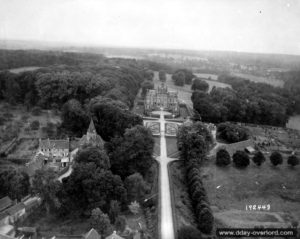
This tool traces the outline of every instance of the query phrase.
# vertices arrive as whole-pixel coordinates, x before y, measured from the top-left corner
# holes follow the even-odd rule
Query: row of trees
[[[237,150],[232,157],[234,165],[238,168],[246,168],[250,163],[250,158],[248,154],[246,152]],[[227,166],[231,163],[231,159],[230,155],[226,149],[221,149],[217,152],[216,159],[216,164],[221,167]],[[270,162],[275,166],[279,165],[283,163],[283,158],[280,152],[276,151],[274,151],[270,156]],[[257,165],[257,166],[261,166],[266,160],[265,156],[264,155],[261,151],[257,151],[252,158],[253,163]],[[293,167],[299,164],[299,159],[298,157],[294,155],[290,155],[288,158],[287,163],[291,166]]]
[[[199,169],[199,165],[204,159],[207,153],[213,142],[211,134],[204,124],[200,122],[197,122],[190,126],[183,126],[179,128],[178,135],[178,148],[180,151],[180,158],[184,160],[186,175],[187,182],[189,190],[189,194],[191,199],[195,214],[196,220],[198,225],[198,229],[202,232],[208,234],[212,232],[214,219],[213,218],[213,214],[210,207],[204,186],[203,185],[201,177],[201,173]],[[192,233],[196,233],[195,231]]]

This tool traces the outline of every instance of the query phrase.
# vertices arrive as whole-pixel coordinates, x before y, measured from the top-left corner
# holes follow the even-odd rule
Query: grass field
[[[33,71],[38,69],[42,67],[32,66],[30,67],[23,67],[10,69],[9,71],[16,74],[21,73],[27,71]]]
[[[232,166],[225,168],[215,167],[214,160],[201,167],[203,181],[208,194],[209,200],[215,213],[216,221],[222,225],[231,226],[251,226],[260,225],[270,226],[275,225],[288,226],[294,220],[300,220],[300,167],[293,169],[289,168],[285,162],[280,166],[274,168],[268,160],[260,167],[255,166],[252,162],[246,169],[242,170],[237,169]],[[246,211],[246,205],[270,205],[270,211]]]
[[[218,75],[214,74],[199,73],[195,73],[193,74],[200,78],[206,78],[206,79],[210,78],[212,80],[216,80],[214,81],[218,80]]]
[[[250,74],[240,73],[232,73],[232,75],[243,78],[248,79],[251,81],[256,82],[264,83],[272,85],[276,87],[283,87],[284,83],[282,80],[274,79],[270,79],[266,77],[262,77],[256,76]]]

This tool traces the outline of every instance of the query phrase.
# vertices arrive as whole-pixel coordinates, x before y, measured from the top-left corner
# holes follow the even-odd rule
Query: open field
[[[231,85],[217,81],[211,80],[205,80],[209,85],[208,94],[212,89],[213,87],[220,88],[232,88]]]
[[[2,103],[0,106],[0,116],[6,120],[0,126],[0,143],[3,147],[5,143],[11,140],[16,137],[21,138],[38,138],[43,137],[43,134],[41,128],[46,127],[48,123],[59,124],[61,120],[59,115],[55,114],[51,111],[43,111],[38,115],[34,115],[30,112],[26,110],[24,106],[12,106],[8,104]],[[30,124],[34,121],[39,121],[40,125],[40,130],[30,130]]]
[[[272,85],[276,87],[283,87],[284,83],[282,80],[276,79],[272,79],[265,77],[254,76],[254,75],[242,73],[230,73],[234,76],[240,77],[243,78],[251,80],[249,81],[264,83]]]
[[[216,225],[223,225],[231,227],[252,227],[256,225],[273,226],[289,226],[293,220],[300,221],[300,167],[292,169],[287,165],[285,157],[284,163],[276,168],[272,166],[267,157],[266,162],[259,168],[251,162],[249,166],[243,170],[237,169],[231,165],[225,168],[220,168],[216,166],[213,159],[205,165],[201,167],[203,182],[208,194],[209,200],[212,206],[216,220]],[[246,210],[246,205],[270,205],[270,210],[262,211],[252,211]]]
[[[296,115],[291,117],[290,118],[287,124],[286,125],[287,128],[299,130],[300,132],[300,115]]]
[[[8,70],[12,73],[15,73],[16,74],[27,71],[33,71],[41,68],[42,67],[32,66],[30,67],[25,67],[15,68]]]
[[[215,80],[215,82],[218,78],[218,75],[214,74],[199,73],[195,73],[193,74],[200,78],[206,78],[206,79],[210,78],[211,80]]]

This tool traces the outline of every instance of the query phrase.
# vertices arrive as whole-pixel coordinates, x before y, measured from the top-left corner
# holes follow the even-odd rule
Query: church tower
[[[87,141],[89,141],[94,138],[96,138],[97,134],[93,120],[91,119],[88,130],[87,131],[87,136],[86,134],[87,138]]]
[[[86,134],[82,136],[82,137],[79,142],[79,145],[82,147],[86,146],[86,145],[98,147],[102,149],[104,149],[104,142],[100,135],[97,134],[95,126],[93,120],[91,119],[89,126],[89,127]]]

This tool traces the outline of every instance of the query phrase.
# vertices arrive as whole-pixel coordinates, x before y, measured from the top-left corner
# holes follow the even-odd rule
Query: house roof
[[[1,211],[9,207],[13,204],[13,201],[7,196],[0,199],[0,211]]]
[[[116,231],[114,231],[111,235],[105,238],[106,239],[124,239],[124,238],[116,234]]]
[[[54,148],[59,149],[69,149],[69,139],[65,140],[54,140],[46,139],[44,140],[40,140],[40,148],[46,149],[50,149]]]
[[[0,239],[14,239],[16,238],[11,236],[5,235],[0,233]]]
[[[8,214],[13,215],[21,210],[25,209],[25,207],[24,203],[19,203],[5,210]]]
[[[84,238],[87,239],[101,239],[101,237],[96,230],[92,228],[89,232],[84,235]]]
[[[246,146],[246,150],[249,152],[255,152],[255,150],[252,146],[248,146],[247,148]]]
[[[2,220],[4,218],[8,217],[9,215],[5,210],[4,211],[0,213],[0,220]],[[1,238],[1,237],[0,236],[0,238]]]

